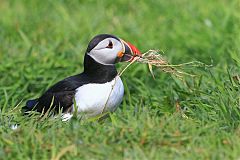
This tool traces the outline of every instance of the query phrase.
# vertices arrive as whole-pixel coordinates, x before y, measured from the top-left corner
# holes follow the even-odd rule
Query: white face
[[[120,52],[124,52],[124,45],[121,41],[114,38],[106,38],[100,42],[88,53],[87,54],[93,58],[96,61],[101,64],[108,65],[114,65],[115,62],[118,56],[119,51]]]

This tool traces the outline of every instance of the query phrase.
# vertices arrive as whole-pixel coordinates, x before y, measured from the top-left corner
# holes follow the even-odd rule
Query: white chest
[[[121,103],[124,93],[124,87],[122,82],[119,76],[118,76],[111,81],[103,84],[94,84],[96,83],[88,84],[84,85],[78,88],[77,88],[75,96],[76,104],[78,111],[79,112],[83,112],[87,114],[87,116],[95,116],[102,113],[103,112],[110,111],[114,111],[119,104]]]

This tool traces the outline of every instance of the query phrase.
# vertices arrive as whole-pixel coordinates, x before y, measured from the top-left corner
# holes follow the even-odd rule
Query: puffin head
[[[127,62],[131,62],[136,56],[141,56],[140,52],[135,46],[130,43],[123,40],[113,35],[107,34],[102,34],[95,36],[89,43],[86,53],[89,56],[97,62],[104,65],[114,65],[115,63],[127,61]]]

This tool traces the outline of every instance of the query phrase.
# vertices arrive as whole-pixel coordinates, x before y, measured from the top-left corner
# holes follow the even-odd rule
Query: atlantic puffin
[[[122,101],[124,93],[124,86],[121,79],[118,74],[115,64],[119,62],[130,62],[136,57],[141,55],[140,51],[133,45],[113,35],[107,34],[99,34],[90,41],[86,50],[84,58],[84,69],[82,73],[68,77],[58,82],[51,87],[37,99],[28,100],[23,108],[24,113],[27,114],[31,111],[36,111],[45,114],[49,109],[55,113],[60,111],[64,114],[62,116],[63,120],[69,120],[73,114],[77,109],[77,113],[83,113],[84,116],[89,117],[93,117],[101,114],[105,112],[114,112],[118,106]]]

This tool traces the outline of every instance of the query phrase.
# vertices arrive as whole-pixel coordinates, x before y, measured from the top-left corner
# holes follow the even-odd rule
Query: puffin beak
[[[130,62],[136,57],[141,57],[142,55],[141,53],[135,46],[128,42],[125,42],[125,41],[121,39],[121,41],[124,47],[123,46],[124,50],[124,51],[118,53],[118,57],[120,62]]]

